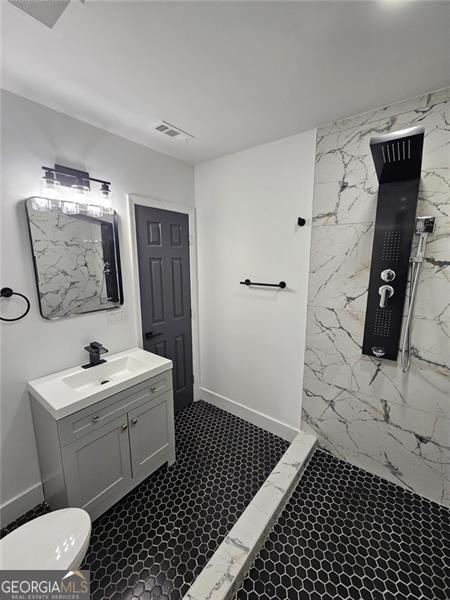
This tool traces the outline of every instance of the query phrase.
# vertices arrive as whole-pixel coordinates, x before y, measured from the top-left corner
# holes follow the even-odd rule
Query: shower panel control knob
[[[385,308],[387,304],[387,300],[391,297],[392,297],[394,293],[394,289],[392,286],[388,285],[384,285],[379,288],[380,300],[379,305],[381,308]]]
[[[381,279],[386,282],[389,282],[394,280],[396,275],[395,273],[396,272],[391,269],[386,269],[381,272]]]

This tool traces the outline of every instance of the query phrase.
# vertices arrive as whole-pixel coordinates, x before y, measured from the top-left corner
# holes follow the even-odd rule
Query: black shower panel
[[[411,251],[411,246],[415,228],[416,212],[420,180],[424,133],[424,127],[414,127],[371,139],[370,146],[379,183],[379,187],[369,284],[362,353],[367,355],[394,360],[397,358]]]

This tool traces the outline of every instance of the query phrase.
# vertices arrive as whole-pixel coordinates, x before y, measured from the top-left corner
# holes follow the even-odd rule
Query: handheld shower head
[[[426,246],[428,235],[434,233],[435,223],[435,217],[418,217],[416,221],[415,233],[419,236],[418,244],[416,253],[416,257],[410,257],[410,263],[419,263],[423,262]]]
[[[416,221],[416,225],[415,232],[417,234],[429,234],[434,232],[435,224],[435,217],[430,217],[424,216],[422,217],[418,217]]]

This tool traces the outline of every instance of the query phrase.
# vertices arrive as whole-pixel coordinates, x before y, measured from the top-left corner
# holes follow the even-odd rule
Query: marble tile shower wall
[[[303,429],[312,431],[318,436],[320,445],[345,460],[443,504],[450,504],[450,113],[450,88],[325,126],[318,131],[313,211],[313,219],[302,415]],[[377,360],[361,354],[378,185],[369,148],[370,137],[414,125],[424,125],[425,133],[422,178],[417,214],[436,216],[436,231],[429,239],[417,296],[413,337],[413,358],[410,373],[403,374],[399,363]]]

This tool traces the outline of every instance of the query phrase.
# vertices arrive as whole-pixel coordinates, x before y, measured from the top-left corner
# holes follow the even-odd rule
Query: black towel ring
[[[27,307],[24,313],[18,317],[14,318],[6,318],[0,316],[0,320],[4,321],[11,322],[17,321],[25,317],[28,313],[30,309],[30,302],[28,298],[24,295],[20,293],[14,292],[11,288],[5,287],[0,290],[0,297],[10,298],[13,295],[19,296],[25,300],[27,304]]]

